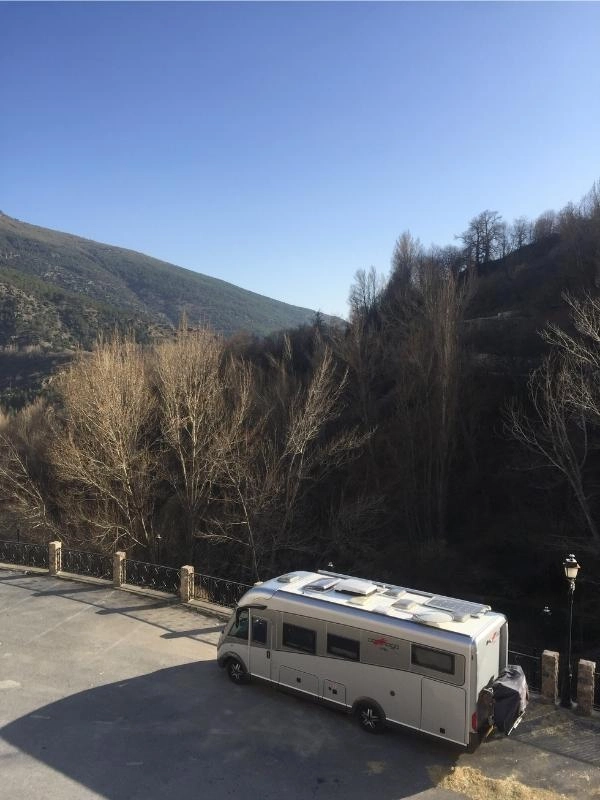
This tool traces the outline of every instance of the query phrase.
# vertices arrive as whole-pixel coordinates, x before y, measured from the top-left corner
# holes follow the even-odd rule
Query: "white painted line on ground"
[[[86,606],[68,617],[67,617],[59,622],[36,635],[24,643],[26,647],[51,632],[63,626],[82,614],[91,610],[94,606]]]
[[[19,601],[0,608],[0,614],[5,612],[10,611],[26,602],[30,601],[32,598],[31,594]]]

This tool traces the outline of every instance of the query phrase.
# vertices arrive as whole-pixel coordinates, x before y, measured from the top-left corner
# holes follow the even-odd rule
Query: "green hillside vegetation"
[[[177,326],[184,312],[192,325],[206,325],[227,337],[242,330],[261,335],[311,322],[315,311],[297,307],[242,289],[224,281],[193,272],[139,253],[24,223],[0,213],[0,279],[11,280],[16,273],[33,279],[30,286],[20,285],[36,295],[40,290],[40,281],[58,290],[57,300],[68,305],[74,304],[74,297],[80,297],[80,305],[74,312],[76,324],[80,315],[86,316],[86,309],[110,309],[134,318],[146,319],[160,325]],[[72,334],[77,337],[79,330],[75,327]],[[52,294],[45,294],[49,301],[53,300]]]
[[[79,347],[90,349],[95,343],[100,333],[109,333],[115,330],[132,329],[143,340],[148,340],[166,326],[156,325],[148,314],[129,312],[103,302],[93,300],[63,289],[36,277],[4,266],[0,271],[0,346],[20,349],[34,347],[46,351],[50,350],[57,351]]]
[[[172,335],[184,313],[191,326],[207,326],[227,337],[242,332],[259,337],[312,322],[315,312],[270,299],[220,280],[186,270],[135,252],[24,223],[0,213],[0,404],[16,409],[40,393],[46,380],[76,349],[91,350],[99,338],[119,333],[133,333],[137,341],[147,343]]]
[[[323,567],[332,561],[337,570],[482,601],[510,613],[513,637],[531,646],[560,647],[561,613],[552,615],[556,627],[541,634],[541,608],[565,609],[565,587],[560,565],[566,553],[575,552],[584,567],[578,579],[576,653],[600,658],[600,602],[594,577],[600,569],[600,293],[600,186],[596,185],[579,205],[506,225],[497,212],[485,211],[471,220],[458,246],[426,249],[407,231],[393,249],[391,273],[383,280],[372,270],[359,270],[350,291],[351,320],[344,328],[323,321],[263,338],[221,337],[208,330],[183,327],[174,336],[143,345],[130,336],[109,338],[52,381],[51,393],[1,421],[0,500],[7,536],[16,525],[31,539],[55,536],[76,547],[110,553],[118,548],[146,561],[157,559],[160,533],[162,560],[174,566],[191,563],[201,572],[248,582],[292,569]]]

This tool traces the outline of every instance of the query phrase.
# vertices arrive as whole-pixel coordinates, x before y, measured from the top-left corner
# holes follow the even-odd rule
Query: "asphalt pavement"
[[[508,799],[507,780],[522,793],[509,795],[512,799],[600,798],[600,725],[579,720],[561,709],[533,704],[513,737],[497,737],[474,753],[409,732],[391,731],[380,737],[363,733],[351,717],[261,685],[233,686],[215,663],[215,646],[223,621],[206,610],[199,612],[164,597],[148,597],[91,583],[82,583],[0,568],[0,800],[42,797],[46,800],[153,800],[183,797],[265,799],[284,797],[301,800],[312,798],[449,800],[453,798],[485,796]],[[458,792],[456,777],[469,778]]]

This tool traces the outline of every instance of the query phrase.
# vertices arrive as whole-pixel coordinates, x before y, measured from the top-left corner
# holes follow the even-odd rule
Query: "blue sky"
[[[519,214],[532,217],[580,198],[600,175],[600,3],[0,3],[0,208],[11,217],[141,251],[284,301],[342,315],[355,270],[372,266],[387,274],[395,239],[407,228],[425,244],[451,244],[475,214],[490,207],[510,221]]]

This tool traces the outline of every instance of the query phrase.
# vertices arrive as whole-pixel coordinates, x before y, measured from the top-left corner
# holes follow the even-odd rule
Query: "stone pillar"
[[[62,541],[52,541],[48,543],[49,561],[49,575],[57,575],[61,570],[61,553]]]
[[[558,696],[559,653],[554,651],[544,650],[542,654],[541,665],[541,701],[545,703],[557,704]]]
[[[194,567],[187,565],[180,568],[180,598],[182,603],[186,603],[193,599],[194,593]]]
[[[126,553],[121,551],[114,552],[113,563],[113,585],[117,588],[121,587],[125,581],[125,565]]]
[[[585,716],[591,716],[594,700],[596,663],[588,660],[580,659],[578,666],[577,689],[577,705],[576,710],[578,714]]]

